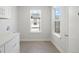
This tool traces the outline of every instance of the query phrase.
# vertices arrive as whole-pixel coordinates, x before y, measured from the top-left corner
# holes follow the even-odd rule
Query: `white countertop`
[[[10,40],[15,36],[18,34],[20,33],[18,33],[6,32],[0,32],[0,46],[4,44]]]

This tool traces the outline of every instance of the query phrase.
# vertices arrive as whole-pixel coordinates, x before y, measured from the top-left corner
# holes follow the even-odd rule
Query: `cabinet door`
[[[5,45],[5,53],[15,53],[19,52],[19,48],[20,44],[19,46],[20,41],[19,43],[19,37],[17,36],[15,37],[10,41],[6,44]]]
[[[0,53],[4,53],[4,46],[0,46]]]
[[[0,6],[0,17],[1,19],[5,19],[8,18],[9,14],[9,7],[7,6]]]
[[[62,7],[61,10],[62,8],[62,13],[60,26],[60,30],[61,40],[60,38],[61,42],[61,47],[65,53],[66,52],[68,51],[68,44],[69,36],[68,38],[69,32],[68,34],[69,30],[69,26],[68,28],[69,24],[68,15],[68,7]]]
[[[19,53],[20,51],[20,40],[19,35],[16,35],[14,38],[15,45],[14,46],[14,52]]]

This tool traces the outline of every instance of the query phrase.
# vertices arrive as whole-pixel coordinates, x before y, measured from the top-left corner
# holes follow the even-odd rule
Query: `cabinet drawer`
[[[0,53],[4,53],[4,46],[0,46]]]
[[[19,44],[20,46],[19,42],[20,44],[19,39],[18,37],[14,37],[13,39],[5,44],[5,52],[8,53],[14,53],[19,52]]]

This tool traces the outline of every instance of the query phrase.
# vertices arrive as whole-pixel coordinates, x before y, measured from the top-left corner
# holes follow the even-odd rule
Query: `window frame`
[[[41,27],[40,29],[41,25],[41,10],[39,10],[31,9],[30,12],[30,32],[34,33],[38,33],[41,32]],[[37,17],[36,21],[37,21],[38,26],[37,27],[35,26],[31,26],[34,25],[34,20],[36,19],[32,18],[35,16],[33,16],[33,12],[35,12],[36,10],[37,14],[39,14]],[[37,31],[34,31],[33,32],[34,28],[38,28]],[[35,29],[35,30],[36,30],[37,29]]]

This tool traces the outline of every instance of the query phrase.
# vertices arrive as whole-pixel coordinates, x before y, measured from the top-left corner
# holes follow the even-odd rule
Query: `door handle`
[[[64,35],[65,37],[69,37],[69,35],[67,34]]]

